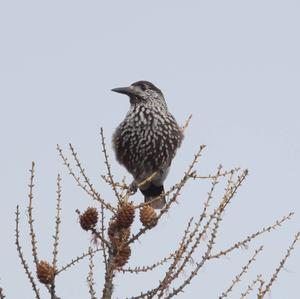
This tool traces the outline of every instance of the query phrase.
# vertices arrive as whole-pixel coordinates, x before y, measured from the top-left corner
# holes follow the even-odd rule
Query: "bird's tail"
[[[166,202],[165,196],[158,198],[163,192],[164,194],[164,189],[163,185],[161,186],[156,186],[155,184],[151,183],[150,183],[148,188],[140,191],[144,194],[144,199],[145,203],[153,200],[153,202],[149,204],[149,205],[155,209],[161,209],[165,206]],[[157,198],[157,200],[154,199]]]

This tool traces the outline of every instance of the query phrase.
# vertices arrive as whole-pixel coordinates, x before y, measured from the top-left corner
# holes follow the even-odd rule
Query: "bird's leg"
[[[136,193],[138,188],[138,185],[136,181],[134,179],[131,184],[129,186],[129,191],[130,191],[132,195]]]

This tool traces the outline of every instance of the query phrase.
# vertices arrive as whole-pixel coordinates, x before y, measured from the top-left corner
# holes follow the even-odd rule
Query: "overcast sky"
[[[261,238],[245,249],[207,265],[179,298],[215,298],[230,285],[231,281],[259,245],[266,244],[263,253],[231,298],[238,298],[241,291],[261,272],[268,280],[300,227],[299,181],[300,153],[300,88],[300,43],[299,39],[300,17],[300,2],[295,0],[203,1],[154,0],[150,1],[0,1],[0,62],[1,194],[0,227],[1,248],[0,263],[0,284],[9,298],[34,298],[18,259],[14,243],[14,213],[17,203],[21,208],[21,233],[24,250],[33,271],[26,220],[27,190],[31,160],[36,162],[35,214],[40,259],[51,259],[52,236],[54,229],[56,175],[60,171],[63,181],[63,217],[59,264],[62,265],[88,248],[90,237],[78,226],[75,208],[83,209],[93,204],[70,178],[55,150],[57,142],[66,149],[69,142],[73,143],[95,185],[106,198],[113,201],[113,194],[101,181],[100,176],[105,170],[100,147],[99,128],[104,127],[113,168],[117,179],[129,174],[115,161],[111,146],[111,136],[129,108],[128,98],[110,92],[111,88],[127,85],[142,79],[151,81],[163,91],[169,108],[181,125],[191,112],[193,117],[184,142],[177,155],[166,183],[167,187],[175,183],[191,160],[199,145],[206,143],[207,147],[198,168],[200,174],[212,173],[220,162],[227,168],[238,166],[249,169],[250,175],[225,214],[218,240],[218,248],[224,248],[292,211],[296,212],[294,218],[277,231]],[[191,184],[182,193],[180,204],[169,213],[160,226],[133,247],[131,265],[151,264],[175,248],[188,218],[200,210],[209,186],[203,182]],[[271,291],[271,299],[299,298],[300,264],[300,248],[299,243]],[[63,298],[89,298],[85,279],[88,269],[87,263],[83,262],[58,280],[58,293]],[[114,298],[125,298],[155,285],[162,273],[158,272],[154,275],[128,276],[125,281],[118,275]],[[97,291],[100,296],[103,268],[98,256],[96,271]],[[136,195],[135,200],[140,201],[142,196]]]

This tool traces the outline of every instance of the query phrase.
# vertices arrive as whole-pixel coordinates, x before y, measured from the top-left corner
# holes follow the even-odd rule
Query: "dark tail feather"
[[[155,201],[154,199],[160,196],[164,191],[164,187],[162,186],[156,186],[152,183],[151,182],[148,188],[144,190],[139,190],[143,193],[145,202],[149,202],[148,201],[154,200],[150,205],[152,207],[155,209],[162,209],[166,203],[166,201],[165,196],[162,197],[156,200]]]

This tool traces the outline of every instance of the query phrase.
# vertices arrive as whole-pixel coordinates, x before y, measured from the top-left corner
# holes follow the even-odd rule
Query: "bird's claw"
[[[135,194],[136,193],[138,188],[137,185],[136,181],[134,181],[130,184],[129,189],[129,190],[131,194]]]

